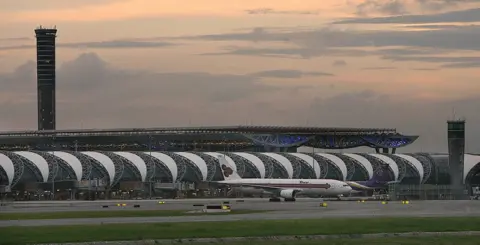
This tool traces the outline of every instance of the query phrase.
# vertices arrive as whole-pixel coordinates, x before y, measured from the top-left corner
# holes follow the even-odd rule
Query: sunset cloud
[[[480,152],[480,130],[472,125],[480,125],[479,106],[480,85],[477,81],[480,74],[480,0],[304,0],[300,2],[291,0],[207,0],[201,1],[179,0],[97,0],[71,1],[49,0],[24,0],[20,1],[0,1],[0,14],[6,21],[0,23],[0,113],[10,116],[0,119],[0,130],[36,128],[36,72],[34,27],[57,25],[57,79],[59,128],[100,128],[165,126],[258,124],[397,128],[401,132],[421,135],[420,139],[407,151],[445,151],[445,122],[454,107],[458,114],[468,118],[468,150]]]
[[[398,127],[410,134],[430,134],[419,139],[419,144],[429,144],[425,149],[444,150],[445,146],[439,143],[444,136],[444,119],[451,110],[443,110],[454,106],[459,109],[459,113],[471,115],[469,121],[475,121],[480,119],[476,111],[480,105],[479,97],[450,100],[443,100],[433,91],[426,93],[419,92],[409,97],[385,94],[374,90],[362,89],[355,92],[342,92],[332,96],[300,96],[304,93],[301,85],[292,88],[281,85],[266,84],[257,76],[247,75],[188,72],[178,73],[161,73],[120,69],[112,65],[94,53],[85,53],[74,59],[59,65],[57,77],[58,85],[58,124],[60,128],[150,127],[155,126],[182,126],[189,122],[199,125],[211,124],[220,125],[233,124],[237,125],[246,120],[259,124],[296,125],[303,124],[306,118],[315,125],[357,127]],[[26,62],[11,73],[0,74],[0,83],[2,87],[0,103],[0,113],[11,115],[0,120],[0,125],[5,129],[16,129],[31,128],[35,126],[36,107],[35,92],[35,62]],[[480,150],[479,146],[474,144],[475,137],[480,137],[480,130],[474,127],[469,129],[468,150]],[[260,71],[256,74],[282,74],[282,72]],[[306,90],[321,91],[322,87],[311,86]]]

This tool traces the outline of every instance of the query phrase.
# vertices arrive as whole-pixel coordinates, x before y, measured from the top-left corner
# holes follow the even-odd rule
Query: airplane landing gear
[[[284,201],[287,202],[294,202],[297,200],[294,198],[285,198]]]
[[[281,202],[281,199],[279,198],[270,198],[269,201],[272,202]]]

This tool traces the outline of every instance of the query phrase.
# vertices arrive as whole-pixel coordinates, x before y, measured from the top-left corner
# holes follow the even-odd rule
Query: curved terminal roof
[[[380,160],[389,165],[389,166],[392,170],[394,174],[395,180],[396,181],[398,180],[399,174],[399,169],[397,163],[391,158],[381,154],[368,154]]]
[[[360,155],[351,153],[344,153],[342,154],[353,159],[359,162],[367,171],[369,178],[369,179],[373,178],[373,174],[374,172],[372,164],[364,157]]]
[[[342,174],[342,180],[345,180],[347,176],[348,173],[347,168],[345,162],[343,162],[343,160],[336,156],[331,154],[323,153],[315,153],[315,154],[325,158],[333,162],[340,170]]]
[[[291,162],[285,157],[275,153],[263,152],[265,153],[260,153],[262,154],[270,157],[274,159],[284,166],[287,172],[288,176],[288,178],[292,178],[293,176],[293,167]]]
[[[24,151],[15,151],[14,153],[19,155],[25,158],[31,162],[37,167],[41,174],[43,179],[43,183],[48,181],[49,173],[49,168],[48,163],[43,157],[38,154],[32,152]]]
[[[402,154],[394,154],[399,157],[400,157],[408,162],[410,166],[414,167],[414,169],[416,169],[419,174],[420,178],[420,184],[423,180],[424,171],[423,166],[420,161],[413,157],[408,155]]]
[[[83,172],[82,165],[79,159],[73,155],[65,152],[59,151],[52,151],[54,152],[49,152],[49,153],[54,155],[66,162],[73,170],[75,172],[76,178],[79,182],[81,180]]]
[[[291,155],[292,155],[301,159],[307,163],[310,164],[310,163],[313,164],[313,168],[315,173],[316,178],[319,178],[321,173],[321,171],[319,163],[311,156],[306,154],[298,153],[287,153]]]
[[[208,174],[207,172],[208,170],[206,162],[200,157],[199,156],[189,152],[175,152],[175,154],[179,155],[188,159],[194,163],[199,169],[202,175],[202,179],[204,182],[207,178]]]
[[[146,180],[147,171],[147,167],[145,162],[143,159],[136,155],[132,153],[128,152],[113,152],[113,153],[122,157],[126,159],[132,163],[137,169],[140,173],[141,178],[143,182]]]
[[[8,180],[9,185],[11,185],[13,181],[14,177],[15,170],[14,167],[12,160],[7,156],[3,154],[0,153],[0,167],[2,167],[6,173]]]
[[[266,170],[265,171],[265,166],[261,159],[256,156],[252,154],[241,152],[231,152],[234,154],[244,158],[249,161],[256,167],[260,174],[261,179],[262,178],[265,178]]]
[[[160,161],[165,164],[166,167],[170,170],[172,177],[173,181],[175,182],[178,176],[178,168],[176,163],[173,158],[163,153],[157,152],[148,152],[144,154],[148,154],[154,157]]]
[[[464,159],[464,177],[463,181],[465,182],[467,175],[478,165],[480,165],[480,155],[475,155],[465,154]]]
[[[233,169],[236,173],[237,171],[237,167],[235,161],[234,161],[228,156],[224,154],[215,152],[203,152],[206,154],[213,157],[218,160],[219,156],[219,155],[223,155],[228,163],[235,169]]]
[[[106,170],[109,176],[110,182],[113,182],[115,178],[115,165],[113,161],[107,156],[101,153],[91,151],[87,151],[85,152],[81,152],[81,153],[90,157],[94,159],[100,163]]]
[[[20,156],[33,163],[33,167],[36,167],[41,175],[42,179],[37,181],[47,182],[49,177],[49,168],[53,165],[47,162],[51,158],[45,158],[34,152],[18,151],[13,153]],[[54,155],[67,163],[73,169],[77,180],[81,180],[83,174],[82,169],[83,162],[71,153],[59,151],[45,152]],[[111,180],[115,180],[115,162],[108,156],[99,152],[86,151],[84,152],[78,152],[96,160],[105,168]],[[149,154],[163,163],[169,170],[174,180],[178,179],[178,168],[175,159],[161,152],[144,152],[141,154]],[[202,180],[205,180],[208,174],[207,162],[194,152],[175,152],[175,153],[188,159],[194,163],[198,168],[202,175]],[[14,182],[16,167],[15,162],[6,155],[0,153],[0,167],[5,171],[9,185],[15,184]],[[115,154],[123,157],[132,163],[137,168],[141,175],[145,181],[147,170],[146,162],[140,157],[129,152],[115,152]],[[464,155],[464,178],[472,174],[472,172],[480,169],[480,156],[468,154]],[[411,165],[413,170],[417,171],[421,181],[426,181],[422,179],[425,171],[427,171],[419,160],[414,155],[398,154],[394,154],[407,162],[405,163]],[[249,161],[259,171],[261,178],[265,178],[265,166],[261,159],[250,153],[244,152],[230,152]],[[283,166],[287,171],[289,178],[293,177],[293,168],[291,162],[283,155],[275,153],[261,153],[267,156],[271,157],[281,164],[273,166],[277,168]],[[395,176],[395,180],[398,180],[399,170],[396,160],[388,155],[382,154],[368,154],[384,163],[389,165]],[[344,153],[342,154],[355,160],[367,169],[370,179],[373,175],[374,170],[370,161],[366,158],[354,153]],[[316,154],[329,160],[339,168],[344,178],[347,172],[347,167],[343,161],[334,155],[326,153],[316,153]],[[317,177],[319,177],[320,171],[320,165],[314,158],[307,154],[299,153],[287,153],[308,163],[312,163]],[[230,157],[226,156],[226,160],[238,169],[234,160]],[[215,157],[223,153],[207,152],[206,154]]]

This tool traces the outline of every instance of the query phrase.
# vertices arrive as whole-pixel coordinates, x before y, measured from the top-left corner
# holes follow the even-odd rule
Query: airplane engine
[[[293,190],[283,190],[280,192],[280,196],[283,198],[288,199],[295,199],[296,193],[299,191]]]

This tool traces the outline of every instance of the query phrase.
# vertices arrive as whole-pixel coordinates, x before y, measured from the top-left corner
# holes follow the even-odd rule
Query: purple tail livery
[[[351,186],[353,190],[357,191],[368,190],[380,189],[384,189],[388,187],[388,184],[396,183],[393,178],[390,172],[390,168],[388,164],[385,164],[379,167],[374,173],[371,179],[366,181],[348,181],[347,183]]]

